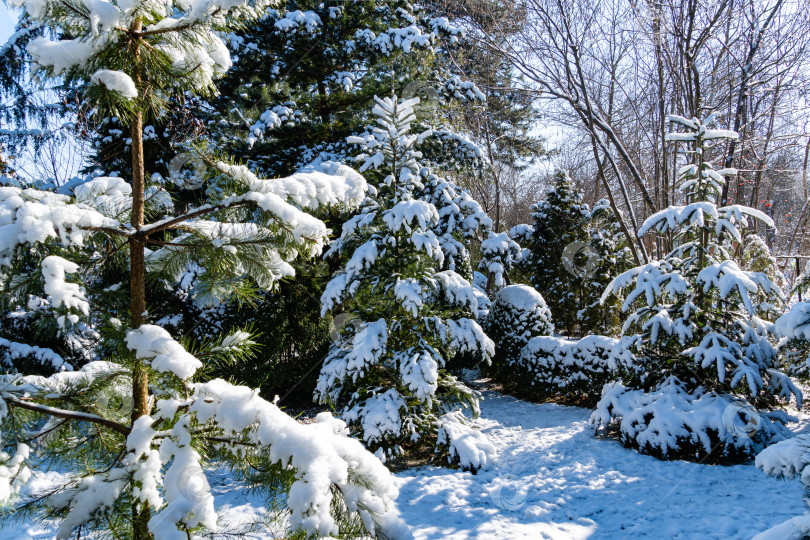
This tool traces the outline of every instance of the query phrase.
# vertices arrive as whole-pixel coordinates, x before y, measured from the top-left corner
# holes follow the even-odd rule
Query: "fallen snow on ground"
[[[679,539],[750,539],[754,534],[804,512],[801,483],[772,480],[752,465],[712,466],[683,462],[665,462],[627,450],[615,441],[594,438],[588,423],[590,410],[549,404],[532,404],[493,392],[486,392],[478,424],[500,452],[494,468],[474,474],[435,467],[422,467],[398,473],[400,512],[418,539],[594,539],[674,538]],[[210,475],[212,490],[225,521],[240,523],[262,521],[262,500],[240,488],[225,471]],[[15,524],[0,530],[0,539],[52,540],[54,528]],[[268,532],[245,538],[267,540],[281,537]]]
[[[399,474],[399,509],[418,539],[459,539],[476,538],[623,539],[648,538],[711,539],[750,538],[755,534],[804,511],[801,483],[771,480],[752,465],[712,466],[679,461],[665,462],[624,449],[618,442],[594,438],[588,423],[590,410],[549,404],[534,404],[486,391],[479,425],[495,444],[500,455],[494,468],[476,475],[427,466]]]

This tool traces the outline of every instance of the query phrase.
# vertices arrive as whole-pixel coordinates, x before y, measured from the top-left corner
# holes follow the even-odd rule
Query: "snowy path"
[[[804,511],[800,483],[771,480],[750,464],[730,467],[700,465],[686,462],[663,462],[625,449],[613,441],[594,439],[587,424],[588,409],[534,404],[486,391],[479,423],[501,453],[494,469],[474,474],[435,467],[425,467],[398,473],[400,511],[419,540],[434,539],[592,539],[749,539],[755,534]],[[262,500],[240,488],[226,472],[214,472],[209,478],[225,521],[245,523],[262,519]],[[14,524],[0,529],[0,540],[53,540],[55,527]],[[268,532],[247,537],[253,540],[269,540],[282,537]]]
[[[626,450],[618,442],[594,439],[587,424],[589,410],[548,404],[532,404],[488,391],[479,423],[501,453],[495,469],[474,474],[430,467],[400,473],[400,510],[419,539],[497,538],[612,539],[656,538],[703,539],[747,538],[804,510],[800,483],[771,480],[751,465],[725,467],[679,462],[664,462]]]

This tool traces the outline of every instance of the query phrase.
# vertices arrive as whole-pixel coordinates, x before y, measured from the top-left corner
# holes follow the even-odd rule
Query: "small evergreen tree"
[[[351,428],[381,458],[394,459],[406,450],[423,451],[473,470],[489,463],[493,449],[483,436],[468,427],[462,411],[467,407],[477,416],[480,395],[447,373],[445,363],[457,353],[476,353],[488,361],[494,352],[492,343],[473,319],[477,306],[471,284],[454,270],[439,271],[447,258],[438,235],[433,232],[442,220],[434,204],[416,198],[416,193],[425,188],[422,179],[431,177],[417,164],[421,154],[413,148],[420,136],[409,134],[416,99],[399,102],[396,98],[378,99],[373,112],[378,118],[378,126],[372,130],[373,137],[354,140],[365,147],[363,170],[376,170],[385,176],[375,197],[367,201],[362,213],[347,222],[330,252],[346,257],[346,264],[331,280],[322,296],[323,314],[345,312],[362,322],[345,327],[345,345],[335,344],[323,364],[315,399],[336,404]],[[467,442],[463,447],[458,444],[463,436]]]
[[[772,255],[770,249],[765,241],[759,234],[752,233],[746,235],[743,242],[740,263],[741,268],[747,271],[764,273],[775,284],[782,290],[786,290],[788,286],[787,280],[778,266],[777,260]],[[777,308],[780,306],[773,306]]]
[[[391,509],[396,490],[385,467],[357,442],[345,437],[345,424],[322,414],[315,426],[302,426],[249,388],[218,380],[203,382],[207,364],[233,360],[250,353],[253,343],[246,332],[236,332],[187,349],[159,325],[150,323],[146,279],[177,281],[193,266],[199,269],[193,293],[201,303],[215,304],[229,297],[251,298],[257,288],[267,289],[292,272],[291,260],[319,253],[329,232],[324,223],[301,209],[361,201],[366,182],[347,167],[337,175],[304,175],[272,181],[261,180],[242,167],[214,161],[204,205],[181,212],[166,207],[167,217],[148,224],[143,148],[143,121],[164,111],[166,96],[174,92],[202,95],[213,93],[213,78],[229,67],[231,60],[219,34],[259,15],[268,5],[249,1],[166,4],[144,1],[113,3],[20,0],[30,15],[52,30],[60,29],[73,38],[54,42],[41,37],[27,46],[42,76],[61,77],[87,85],[100,114],[127,118],[132,141],[131,184],[119,178],[97,178],[73,189],[73,195],[0,186],[1,226],[0,266],[13,271],[17,260],[36,261],[43,291],[55,311],[60,329],[92,320],[102,334],[105,361],[90,362],[80,371],[43,378],[13,373],[0,376],[0,431],[3,447],[0,481],[4,518],[60,519],[58,539],[99,531],[136,540],[190,538],[217,529],[217,515],[205,472],[210,459],[221,459],[255,486],[272,494],[289,489],[287,523],[300,535],[334,536],[348,534],[410,537]],[[92,285],[107,259],[122,256],[131,276],[128,291],[122,286],[108,288],[92,305],[84,284]],[[27,465],[56,464],[65,474],[63,485],[49,492],[22,488],[29,477]],[[7,276],[13,285],[20,277],[11,272]]]
[[[589,222],[591,255],[596,261],[595,267],[583,276],[583,285],[584,305],[578,314],[582,335],[596,334],[606,336],[617,336],[621,329],[621,302],[616,295],[611,295],[602,300],[602,294],[611,280],[632,266],[632,254],[626,244],[626,239],[622,232],[611,207],[606,199],[596,203],[591,213]]]
[[[725,177],[735,172],[731,170],[714,171],[708,153],[713,142],[737,137],[735,133],[711,128],[713,115],[703,121],[673,116],[669,119],[685,131],[668,135],[667,140],[689,144],[688,162],[678,169],[686,205],[666,208],[647,219],[638,234],[654,231],[673,236],[673,250],[663,259],[622,273],[607,286],[604,296],[628,288],[622,308],[631,312],[623,327],[622,349],[635,357],[624,365],[624,379],[630,390],[620,384],[607,387],[593,419],[599,424],[608,425],[615,419],[622,418],[620,430],[626,443],[659,456],[721,459],[750,456],[770,440],[782,436],[784,414],[765,412],[794,395],[800,403],[801,393],[778,367],[776,352],[769,339],[767,318],[774,304],[781,301],[782,293],[765,273],[742,270],[731,258],[732,242],[742,242],[742,231],[753,217],[771,225],[771,219],[757,210],[737,205],[721,207],[717,205]],[[744,413],[762,420],[749,433],[736,429],[737,418]],[[687,410],[705,407],[700,422],[697,415],[670,414],[674,407]],[[734,405],[737,398],[745,400],[741,405]]]
[[[530,256],[526,264],[530,270],[531,283],[543,297],[547,303],[558,331],[564,331],[569,334],[575,333],[579,325],[578,313],[585,306],[584,281],[591,273],[589,254],[582,250],[589,245],[588,225],[590,216],[589,208],[582,203],[581,196],[571,184],[567,173],[559,171],[555,174],[554,187],[547,192],[546,198],[533,207],[534,228],[529,246]],[[570,262],[563,257],[570,257]],[[586,271],[580,272],[580,267]]]
[[[487,277],[485,288],[487,292],[500,290],[510,284],[510,274],[519,262],[522,254],[520,246],[505,233],[499,233],[491,232],[488,238],[481,242],[481,260],[478,267]]]
[[[452,74],[454,66],[442,51],[456,43],[461,32],[430,4],[416,4],[401,0],[376,0],[357,2],[330,0],[316,3],[291,0],[268,10],[263,18],[228,35],[226,41],[235,65],[218,83],[221,95],[208,100],[202,116],[205,130],[203,138],[264,175],[290,174],[329,161],[344,162],[356,153],[356,147],[345,140],[350,135],[363,137],[375,96],[395,91],[437,98],[419,106],[420,123],[441,126],[443,137],[437,139],[428,157],[444,171],[454,169],[471,146],[448,125],[455,116],[434,114],[441,100],[467,99],[463,92],[470,88]],[[330,322],[321,318],[319,297],[339,261],[298,261],[294,281],[281,287],[302,299],[294,305],[294,312],[279,310],[275,298],[249,306],[233,303],[226,307],[225,319],[239,325],[244,318],[275,330],[255,337],[262,349],[240,375],[266,371],[262,387],[263,395],[281,394],[304,373],[318,374],[310,368],[322,360],[329,342],[328,332],[316,333]],[[471,259],[466,245],[476,218],[465,220],[472,208],[470,195],[442,176],[423,177],[424,189],[416,196],[440,207],[455,205],[453,213],[442,213],[435,230],[446,256],[442,269],[452,269],[471,280]],[[325,211],[315,213],[337,232],[351,214]],[[303,394],[314,391],[314,377],[306,376],[296,388]],[[372,185],[381,180],[373,171],[368,171]]]

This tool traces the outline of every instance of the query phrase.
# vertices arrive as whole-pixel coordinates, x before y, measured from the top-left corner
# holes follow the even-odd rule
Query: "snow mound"
[[[800,478],[806,489],[810,484],[810,470],[807,466],[810,461],[810,439],[805,435],[779,442],[763,450],[756,458],[755,465],[770,477],[789,480]],[[754,540],[783,540],[788,539],[801,540],[810,535],[810,510],[803,514],[792,518],[761,533],[754,537]],[[810,504],[806,497],[804,502]]]
[[[135,84],[129,75],[123,72],[119,71],[102,69],[95,72],[90,79],[92,83],[102,86],[108,90],[116,92],[125,98],[132,99],[138,97],[138,92]]]
[[[495,301],[496,303],[510,306],[515,309],[527,312],[531,311],[547,309],[547,305],[541,294],[532,287],[525,285],[512,285],[502,289],[497,293]]]

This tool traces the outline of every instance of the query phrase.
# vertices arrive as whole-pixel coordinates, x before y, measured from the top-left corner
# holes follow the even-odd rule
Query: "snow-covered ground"
[[[398,474],[400,511],[418,539],[456,539],[479,538],[627,539],[644,538],[711,539],[748,538],[805,510],[800,483],[771,480],[752,465],[713,466],[682,462],[664,462],[629,451],[615,441],[595,439],[588,425],[589,410],[548,404],[532,404],[493,392],[486,392],[479,424],[500,452],[495,468],[475,474],[425,466]],[[212,475],[212,488],[227,520],[244,523],[262,520],[261,500],[243,491],[225,473]],[[15,525],[0,529],[0,539],[44,540],[53,538],[53,528]],[[278,537],[268,532],[246,538],[265,540]]]
[[[400,510],[419,539],[493,538],[616,539],[652,538],[705,539],[751,538],[754,534],[805,511],[800,483],[771,480],[752,465],[714,466],[683,462],[665,462],[624,449],[618,442],[594,438],[587,422],[590,410],[547,404],[535,404],[487,391],[479,423],[501,453],[494,469],[476,475],[431,467],[400,473]]]

